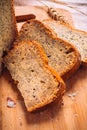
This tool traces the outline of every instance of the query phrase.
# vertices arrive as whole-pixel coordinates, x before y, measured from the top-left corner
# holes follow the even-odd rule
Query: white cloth
[[[21,6],[25,5],[23,6],[28,5],[26,6],[30,5],[34,5],[33,6],[37,5],[40,6],[44,6],[43,2],[44,3],[46,4],[46,5],[50,7],[61,8],[65,9],[71,12],[75,26],[76,28],[82,30],[87,31],[87,0],[59,0],[58,1],[67,3],[69,6],[75,7],[76,8],[71,8],[65,5],[60,3],[58,5],[58,2],[52,2],[52,0],[14,0],[15,5],[23,5]],[[80,12],[78,11],[81,11],[85,14],[83,14]],[[43,3],[39,2],[42,1]],[[54,0],[56,1],[58,0],[56,0]]]

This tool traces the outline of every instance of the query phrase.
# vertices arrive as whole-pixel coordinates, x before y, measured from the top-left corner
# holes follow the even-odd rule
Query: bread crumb
[[[74,98],[77,94],[78,93],[71,93],[73,94],[68,94],[68,98],[69,96],[73,101]]]
[[[12,108],[16,107],[16,103],[9,97],[7,97],[7,107]]]

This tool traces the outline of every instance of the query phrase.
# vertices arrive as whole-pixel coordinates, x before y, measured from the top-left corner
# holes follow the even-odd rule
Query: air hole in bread
[[[33,98],[35,98],[35,95],[33,95]]]
[[[24,30],[27,31],[27,29]]]
[[[24,57],[22,57],[22,60],[24,60]]]
[[[31,71],[32,72],[34,72],[33,68]]]
[[[30,24],[30,21],[27,21],[28,24]]]
[[[13,61],[12,64],[15,64],[15,61]]]
[[[51,55],[48,55],[48,57],[51,57]]]
[[[36,90],[34,87],[33,90]]]
[[[70,48],[64,53],[68,54],[73,52],[73,48]]]
[[[60,50],[61,51],[62,51],[61,47]]]
[[[41,81],[39,82],[44,83],[46,82],[41,80]]]

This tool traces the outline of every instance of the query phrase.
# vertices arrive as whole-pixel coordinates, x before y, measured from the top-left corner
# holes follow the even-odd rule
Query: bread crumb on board
[[[74,98],[77,94],[78,93],[71,93],[66,95],[69,95],[67,96],[71,98],[72,101]]]
[[[16,107],[16,103],[9,97],[7,97],[7,107],[12,108]]]

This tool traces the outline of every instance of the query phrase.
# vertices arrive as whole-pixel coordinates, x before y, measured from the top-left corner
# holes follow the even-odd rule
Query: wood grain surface
[[[64,106],[63,104],[60,108],[60,103],[57,101],[50,105],[45,109],[34,113],[31,113],[27,112],[26,108],[20,93],[12,80],[10,75],[8,71],[5,69],[0,79],[0,130],[87,130],[87,68],[83,68],[81,67],[71,78],[66,81],[67,86],[67,90],[63,98]],[[26,9],[27,11],[23,10],[22,9],[26,7],[23,7],[20,9],[18,6],[16,9],[16,14],[22,14],[26,13],[28,11],[30,13],[34,11],[36,11],[32,9],[30,7]],[[11,108],[7,106],[8,100],[8,98],[12,99],[12,100],[15,104],[15,106]],[[38,11],[34,12],[37,15],[35,16],[39,19],[42,19],[42,17],[41,13],[38,8]],[[49,17],[45,13],[43,16],[47,18]],[[21,26],[22,25],[18,25],[19,30]]]

